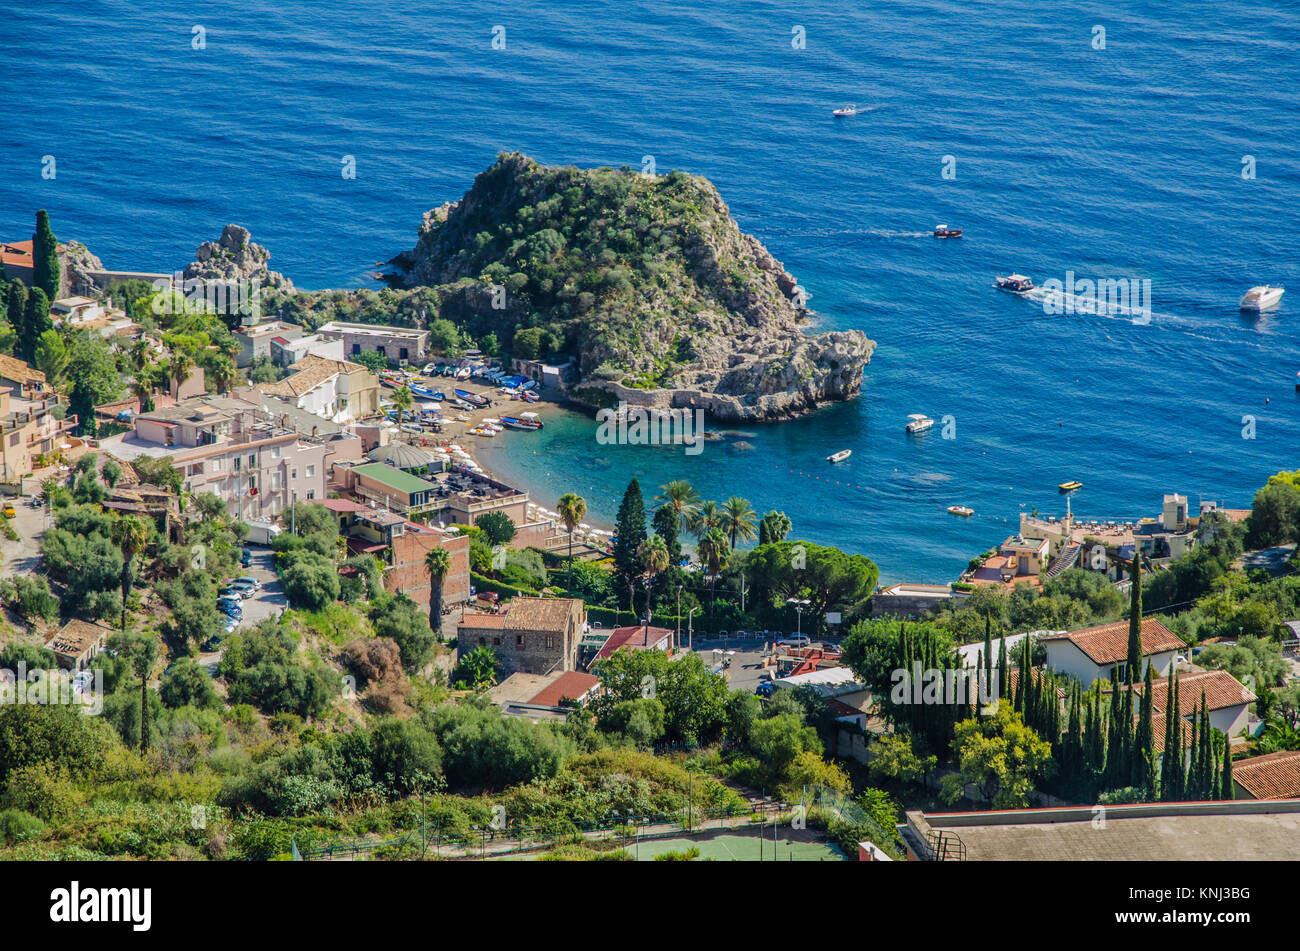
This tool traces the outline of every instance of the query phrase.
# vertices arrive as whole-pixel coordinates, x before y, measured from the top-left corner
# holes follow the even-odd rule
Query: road
[[[243,615],[238,630],[251,626],[268,617],[278,617],[288,605],[280,582],[273,568],[273,552],[268,548],[251,546],[247,549],[252,553],[253,561],[251,566],[241,569],[238,576],[248,576],[262,582],[262,586],[253,597],[242,601]],[[200,664],[214,676],[221,656],[221,650],[213,652],[201,652],[198,659]]]

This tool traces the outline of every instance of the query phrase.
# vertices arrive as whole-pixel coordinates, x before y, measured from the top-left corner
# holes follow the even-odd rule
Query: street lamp
[[[806,599],[800,599],[788,598],[786,603],[795,607],[797,614],[797,628],[796,637],[801,636],[801,618],[802,610],[810,604],[810,601]]]

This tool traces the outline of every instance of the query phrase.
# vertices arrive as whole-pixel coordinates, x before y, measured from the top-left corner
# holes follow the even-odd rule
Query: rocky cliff
[[[664,407],[703,406],[717,418],[744,420],[782,419],[808,412],[821,403],[855,397],[875,344],[860,331],[807,334],[808,313],[795,278],[753,236],[743,234],[711,182],[679,172],[653,177],[626,170],[542,167],[522,154],[502,154],[462,199],[425,213],[415,248],[394,258],[400,287],[433,289],[439,312],[479,337],[490,332],[517,354],[576,353],[582,381],[571,392],[587,403],[630,402]]]

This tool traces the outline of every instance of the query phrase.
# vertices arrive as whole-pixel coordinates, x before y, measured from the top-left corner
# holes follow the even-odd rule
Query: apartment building
[[[57,410],[62,404],[53,390],[44,388],[44,376],[37,371],[27,371],[25,363],[5,356],[0,364],[0,418],[0,484],[15,486],[34,471],[41,456],[55,452],[70,438],[70,432],[77,424],[77,417],[69,414],[60,419]]]
[[[235,340],[240,344],[241,350],[236,357],[236,365],[241,368],[247,367],[256,359],[260,357],[271,358],[273,340],[283,345],[304,336],[302,328],[296,325],[274,320],[242,327],[233,333]]]
[[[325,495],[326,459],[331,453],[325,442],[303,437],[254,405],[241,399],[208,397],[185,401],[170,408],[135,416],[131,433],[101,441],[102,449],[128,461],[144,456],[170,456],[174,467],[182,473],[182,491],[196,493],[211,492],[226,501],[229,513],[241,519],[274,520],[295,500],[323,499]]]

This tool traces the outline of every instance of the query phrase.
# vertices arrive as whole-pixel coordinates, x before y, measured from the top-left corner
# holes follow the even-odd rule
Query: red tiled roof
[[[617,650],[623,647],[628,647],[634,650],[646,649],[661,641],[664,637],[673,635],[673,630],[652,626],[648,628],[642,625],[615,628],[606,642],[597,654],[595,660],[609,657]]]
[[[594,687],[600,683],[600,679],[593,675],[575,671],[567,671],[554,680],[528,702],[532,704],[544,706],[559,706],[564,699],[577,700],[582,698]]]
[[[506,615],[502,614],[476,613],[467,613],[458,626],[458,630],[489,629],[504,629],[506,625]]]
[[[0,259],[4,264],[27,268],[34,267],[33,240],[16,242],[6,242],[0,243]]]
[[[1179,714],[1189,718],[1201,703],[1203,694],[1209,710],[1213,711],[1247,704],[1255,701],[1258,697],[1226,671],[1216,670],[1195,674],[1179,674],[1178,679]],[[1158,713],[1164,713],[1169,681],[1167,677],[1153,680],[1153,709]],[[1144,683],[1138,683],[1138,693],[1144,688]]]
[[[1044,635],[1039,640],[1044,643],[1057,640],[1069,640],[1096,664],[1102,666],[1118,663],[1126,660],[1129,630],[1128,620],[1055,635]],[[1185,642],[1170,631],[1158,620],[1148,618],[1141,621],[1140,638],[1142,656],[1147,657],[1164,651],[1180,649],[1186,646]]]
[[[1300,751],[1282,751],[1233,762],[1233,780],[1256,799],[1265,800],[1295,798],[1300,797]]]
[[[345,499],[328,499],[315,500],[316,502],[331,511],[338,513],[351,513],[364,511],[365,507],[354,501]]]
[[[1153,712],[1152,721],[1154,748],[1157,753],[1163,753],[1165,748],[1166,719],[1164,715]],[[1188,750],[1192,737],[1192,727],[1188,720],[1180,718],[1179,722],[1181,726],[1182,736],[1182,747],[1184,751]],[[1234,772],[1236,767],[1234,762]]]

